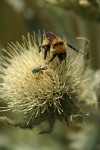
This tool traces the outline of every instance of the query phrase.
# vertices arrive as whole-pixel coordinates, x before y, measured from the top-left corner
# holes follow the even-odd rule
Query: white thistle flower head
[[[0,75],[3,81],[0,85],[0,91],[2,100],[6,102],[7,106],[5,109],[5,111],[9,110],[21,113],[25,116],[21,121],[12,125],[19,126],[22,128],[31,128],[41,123],[41,122],[48,121],[49,125],[50,125],[47,131],[40,132],[42,133],[49,132],[52,130],[55,120],[64,120],[68,123],[70,116],[75,115],[81,113],[80,108],[78,105],[79,104],[81,77],[80,70],[77,65],[77,59],[72,56],[67,56],[66,61],[59,62],[58,58],[55,58],[51,63],[47,64],[45,60],[44,61],[43,51],[39,53],[39,49],[36,43],[36,38],[28,34],[27,38],[23,37],[23,43],[21,46],[18,42],[9,44],[8,49],[3,51],[7,56],[2,55],[1,70]],[[33,74],[32,69],[42,66],[46,64],[47,68],[38,72],[34,73]],[[39,35],[38,42],[40,46],[41,43],[41,38]],[[47,60],[50,56],[49,53]]]

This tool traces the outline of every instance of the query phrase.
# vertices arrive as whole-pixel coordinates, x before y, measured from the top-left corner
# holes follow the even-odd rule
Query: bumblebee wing
[[[51,32],[47,32],[46,31],[45,36],[51,43],[56,37],[56,35]]]

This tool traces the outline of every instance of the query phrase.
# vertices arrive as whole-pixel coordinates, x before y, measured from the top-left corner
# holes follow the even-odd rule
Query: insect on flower
[[[42,66],[33,68],[32,71],[32,73],[36,73],[42,71],[43,70],[47,70],[47,66],[45,65]]]
[[[44,59],[46,59],[48,51],[52,53],[53,54],[50,60],[48,61],[50,62],[54,61],[53,60],[56,56],[58,57],[60,62],[63,60],[65,60],[67,55],[67,51],[68,47],[69,47],[78,52],[79,54],[80,52],[78,50],[71,45],[62,41],[62,39],[56,36],[54,33],[50,32],[46,32],[45,35],[45,37],[41,46],[39,46],[39,52],[41,52],[41,48],[45,49],[44,50]]]
[[[13,121],[10,117],[4,116],[0,117],[0,121],[1,121],[7,124],[15,127],[19,127],[23,129],[27,129],[27,128],[31,129],[38,125],[45,123],[49,126],[43,126],[43,130],[39,134],[52,132],[54,125],[57,120],[62,122],[66,122],[66,125],[70,125],[71,118],[74,118],[74,116],[78,116],[82,114],[80,104],[81,99],[80,94],[82,90],[83,75],[80,70],[80,67],[83,68],[83,64],[78,65],[77,61],[79,57],[75,58],[73,54],[70,58],[70,55],[66,60],[66,64],[61,62],[63,64],[59,65],[56,63],[52,63],[49,65],[45,63],[43,58],[44,52],[42,56],[42,50],[41,55],[38,50],[38,46],[36,43],[36,36],[32,37],[29,33],[27,38],[23,36],[23,42],[21,45],[18,41],[15,45],[14,43],[9,44],[7,50],[3,49],[2,53],[7,55],[1,56],[0,69],[0,79],[1,77],[0,84],[0,103],[3,104],[4,102],[4,107],[0,106],[0,112],[4,111],[6,115],[9,111],[15,116]],[[67,44],[57,37],[52,33],[46,33],[46,37],[43,42],[42,46],[45,51],[45,60],[48,51],[54,50],[56,54],[60,61],[66,58]],[[42,42],[41,41],[41,37],[38,38],[38,43]],[[53,57],[51,61],[55,58]],[[40,65],[36,64],[40,63]],[[5,106],[6,103],[6,108]]]

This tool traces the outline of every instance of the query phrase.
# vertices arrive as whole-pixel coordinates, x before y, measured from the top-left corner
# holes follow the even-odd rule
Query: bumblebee
[[[46,32],[45,35],[45,37],[41,46],[39,46],[39,52],[41,52],[41,48],[45,49],[44,50],[44,59],[46,59],[48,51],[49,52],[53,53],[52,54],[52,56],[50,60],[49,59],[49,63],[50,61],[51,63],[56,56],[58,57],[60,62],[63,60],[65,60],[67,55],[67,51],[68,47],[69,47],[78,52],[80,52],[78,50],[71,45],[62,41],[62,39],[56,36],[54,33],[50,32]]]

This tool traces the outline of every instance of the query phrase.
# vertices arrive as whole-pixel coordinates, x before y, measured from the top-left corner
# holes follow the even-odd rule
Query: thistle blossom
[[[54,124],[56,120],[66,121],[68,123],[71,116],[81,114],[79,104],[81,88],[81,80],[82,76],[80,72],[80,68],[77,65],[77,58],[73,55],[66,57],[66,61],[59,62],[58,58],[55,58],[51,63],[47,64],[45,60],[44,61],[43,51],[39,52],[38,45],[36,41],[36,38],[28,34],[27,38],[23,37],[23,41],[22,45],[18,42],[9,44],[8,49],[3,51],[7,55],[2,57],[0,77],[2,78],[3,82],[0,83],[0,93],[1,93],[0,97],[8,106],[0,108],[5,111],[11,110],[13,114],[14,111],[18,113],[23,114],[24,117],[22,117],[20,122],[16,122],[16,117],[14,123],[11,123],[10,119],[5,117],[4,119],[10,124],[15,126],[19,126],[22,128],[32,128],[37,125],[45,121],[49,123],[49,128],[40,133],[51,132]],[[34,68],[39,67],[42,65],[47,65],[47,69],[42,70],[33,74],[32,70]],[[38,42],[41,45],[41,38],[39,35]],[[47,60],[51,57],[48,53]]]

